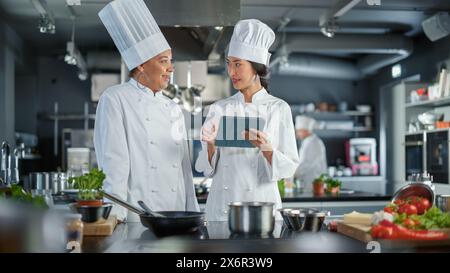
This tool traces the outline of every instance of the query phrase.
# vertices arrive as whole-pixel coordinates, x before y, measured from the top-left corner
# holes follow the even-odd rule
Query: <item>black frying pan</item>
[[[156,211],[163,216],[155,216],[149,215],[142,210],[115,196],[104,192],[102,192],[105,197],[118,204],[138,214],[141,222],[144,226],[150,229],[158,236],[187,233],[195,231],[204,224],[204,212],[184,211]]]

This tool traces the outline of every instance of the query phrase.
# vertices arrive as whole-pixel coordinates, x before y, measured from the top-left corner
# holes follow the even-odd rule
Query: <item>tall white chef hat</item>
[[[316,122],[313,118],[308,117],[306,116],[300,115],[295,117],[295,129],[305,129],[312,132],[314,129]]]
[[[115,0],[106,5],[98,14],[109,33],[120,53],[129,70],[131,70],[152,58],[162,52],[171,48],[162,33],[155,20],[143,0]]]
[[[262,64],[268,66],[271,54],[268,51],[275,39],[275,34],[270,27],[258,20],[254,19],[247,19],[245,20],[241,20],[235,25],[232,37],[229,46],[228,56],[230,56],[246,60]]]

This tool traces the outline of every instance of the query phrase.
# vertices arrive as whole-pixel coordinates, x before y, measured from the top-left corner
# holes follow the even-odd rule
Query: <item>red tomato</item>
[[[371,235],[373,238],[392,239],[393,235],[393,228],[391,227],[380,225],[376,225],[372,227],[371,231]]]
[[[419,213],[418,212],[417,207],[411,204],[405,204],[401,206],[400,207],[398,211],[400,213],[406,213],[407,215],[411,215]]]
[[[398,199],[394,201],[394,205],[395,204],[399,206],[404,204],[407,202],[403,199]]]
[[[420,201],[421,204],[425,210],[425,211],[429,209],[431,206],[431,204],[429,200],[425,198],[422,198]]]
[[[415,197],[411,197],[410,202],[412,205],[416,206],[417,210],[417,214],[424,214],[430,207],[431,206],[429,200],[425,198],[414,196]]]
[[[392,206],[387,206],[384,208],[384,212],[391,213],[392,215],[395,211],[394,207]]]
[[[413,219],[407,218],[403,221],[402,225],[403,223],[403,227],[404,226],[408,228],[414,228],[415,224],[416,225],[415,221],[411,220]]]

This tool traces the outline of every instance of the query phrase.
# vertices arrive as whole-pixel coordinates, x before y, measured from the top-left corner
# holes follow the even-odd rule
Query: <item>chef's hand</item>
[[[252,128],[248,131],[244,131],[243,133],[243,137],[247,140],[248,140],[256,147],[260,148],[264,156],[268,161],[271,165],[272,161],[273,148],[268,138],[268,136],[263,132]]]
[[[208,156],[208,160],[211,164],[211,160],[216,150],[215,141],[218,133],[215,124],[214,125],[213,123],[210,130],[208,129],[204,126],[202,129],[202,141],[205,141],[207,144]]]
[[[212,126],[210,130],[205,127],[202,128],[202,141],[206,142],[208,145],[215,146],[215,141],[218,133],[215,125],[213,123]]]

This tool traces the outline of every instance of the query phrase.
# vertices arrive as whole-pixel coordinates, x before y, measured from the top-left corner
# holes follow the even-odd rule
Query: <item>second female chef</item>
[[[267,82],[265,78],[270,56],[268,50],[275,38],[274,32],[258,19],[240,20],[236,25],[230,42],[227,60],[227,69],[234,88],[240,91],[228,98],[217,102],[211,106],[202,129],[202,149],[196,163],[196,169],[213,178],[210,191],[206,205],[206,216],[209,221],[227,220],[228,204],[234,201],[258,201],[275,203],[275,208],[281,208],[281,199],[277,184],[278,179],[292,177],[298,165],[298,159],[294,127],[290,107],[286,102],[269,94],[267,88]],[[252,140],[253,148],[220,147],[215,146],[221,116],[258,117],[264,119],[265,123],[264,129],[260,131],[251,129],[245,132],[241,137]]]

